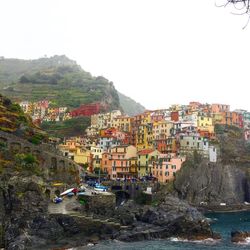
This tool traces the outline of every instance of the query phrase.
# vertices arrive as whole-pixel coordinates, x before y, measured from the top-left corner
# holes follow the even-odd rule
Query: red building
[[[78,108],[74,110],[71,111],[70,114],[72,117],[85,116],[89,116],[100,113],[101,107],[102,107],[100,103],[94,103],[92,104],[82,105]]]
[[[175,121],[175,122],[179,121],[179,112],[177,111],[173,111],[175,112],[171,112],[171,121]]]

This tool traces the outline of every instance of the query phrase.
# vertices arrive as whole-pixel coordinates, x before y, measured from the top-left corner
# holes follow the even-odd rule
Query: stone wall
[[[80,166],[70,159],[63,156],[51,145],[47,144],[35,145],[26,140],[23,139],[12,134],[0,131],[0,143],[5,144],[7,148],[16,153],[31,153],[37,157],[40,163],[41,167],[43,167],[45,171],[44,172],[48,174],[49,179],[52,181],[62,181],[71,182],[76,180],[71,176],[79,177],[79,172]]]
[[[85,202],[84,209],[87,212],[99,214],[106,214],[110,211],[114,210],[116,205],[116,198],[114,194],[97,194],[95,195],[86,195],[81,197],[80,200],[82,200]]]

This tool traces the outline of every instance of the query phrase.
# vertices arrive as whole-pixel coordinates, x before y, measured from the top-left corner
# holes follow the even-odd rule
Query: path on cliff
[[[81,218],[85,219],[90,220],[93,222],[97,222],[102,223],[107,225],[108,224],[113,226],[117,226],[119,228],[127,228],[127,226],[121,226],[121,224],[113,221],[109,219],[104,220],[99,218],[93,218],[92,216],[88,216],[83,214],[78,211],[76,211],[73,209],[79,207],[79,203],[76,198],[77,197],[70,197],[72,198],[65,197],[61,203],[56,204],[52,202],[51,202],[48,207],[48,212],[51,214],[65,214],[74,217]]]
[[[51,214],[66,214],[70,215],[72,213],[79,213],[80,216],[80,213],[73,210],[74,207],[78,207],[79,205],[75,197],[70,197],[72,198],[65,197],[61,203],[56,204],[52,202],[49,204],[48,208],[48,212]]]

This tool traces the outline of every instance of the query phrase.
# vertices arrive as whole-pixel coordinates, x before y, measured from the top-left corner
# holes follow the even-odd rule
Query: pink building
[[[176,154],[162,154],[158,157],[158,161],[153,163],[153,172],[152,170],[153,176],[157,178],[159,182],[166,183],[169,181],[174,179],[176,175],[176,172],[180,170],[182,166],[182,164],[185,160],[185,157],[179,157],[174,155]]]
[[[246,131],[245,129],[244,136],[246,141],[250,141],[250,131],[248,128]]]
[[[111,179],[122,178],[129,178],[135,175],[135,172],[131,170],[134,166],[133,162],[137,155],[137,151],[135,146],[129,145],[119,145],[121,146],[116,146],[110,149],[109,150],[109,154],[111,163],[112,171],[111,176],[110,174]]]

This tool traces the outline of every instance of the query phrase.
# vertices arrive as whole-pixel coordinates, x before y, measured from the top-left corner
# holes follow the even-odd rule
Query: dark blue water
[[[215,244],[208,243],[206,244],[199,243],[181,242],[174,242],[167,240],[160,240],[137,242],[130,243],[114,242],[107,242],[97,245],[93,247],[89,247],[89,249],[94,250],[136,250],[140,249],[147,250],[183,250],[181,249],[190,250],[197,250],[201,249],[208,250],[231,250],[250,249],[250,245],[236,245],[230,242],[230,234],[232,230],[239,230],[250,231],[250,212],[239,212],[235,213],[218,213],[208,214],[205,216],[216,220],[212,225],[213,230],[220,233],[223,239],[219,242]]]

